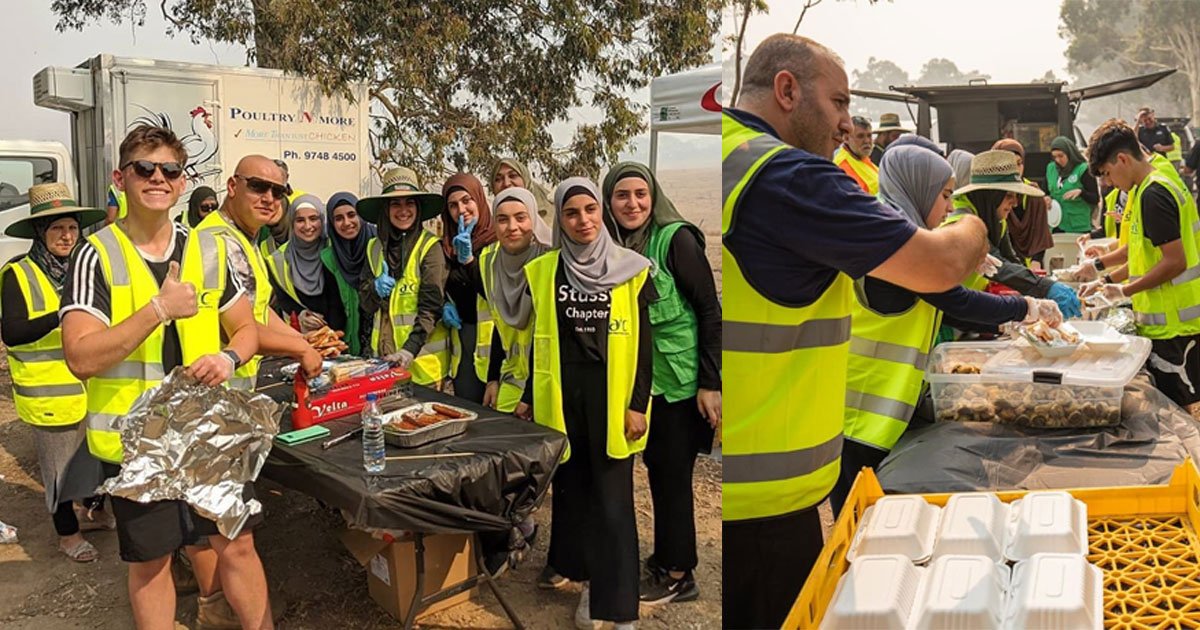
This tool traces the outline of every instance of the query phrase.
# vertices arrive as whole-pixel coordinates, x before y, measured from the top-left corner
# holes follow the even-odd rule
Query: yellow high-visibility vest
[[[1141,207],[1142,194],[1151,183],[1159,183],[1173,195],[1179,207],[1180,236],[1186,259],[1186,269],[1170,281],[1151,289],[1134,294],[1131,298],[1139,335],[1154,339],[1166,339],[1200,333],[1200,253],[1197,248],[1200,237],[1200,219],[1195,201],[1187,191],[1178,187],[1158,171],[1153,171],[1130,192],[1125,213],[1129,224],[1128,269],[1130,283],[1144,275],[1162,260],[1162,250],[1146,237]]]
[[[389,298],[389,310],[396,350],[402,349],[416,323],[418,312],[418,296],[421,283],[420,264],[424,257],[438,242],[437,236],[423,230]],[[449,334],[446,326],[439,320],[409,368],[413,382],[420,385],[429,385],[439,382],[447,376],[450,363]],[[368,261],[374,276],[379,277],[386,273],[382,246],[377,237],[369,240],[367,248]],[[372,347],[377,354],[381,354],[380,334],[382,308],[375,315],[372,336]]]
[[[499,252],[500,243],[491,243],[480,252],[480,270],[487,299],[482,304],[489,310],[491,318],[500,337],[505,354],[505,360],[501,363],[497,410],[511,413],[519,403],[527,385],[530,373],[529,352],[532,346],[533,334],[532,315],[530,324],[524,329],[517,329],[507,324],[491,304],[495,304],[492,267]],[[479,376],[482,381],[487,382],[487,364],[485,363]],[[480,367],[477,361],[477,372]]]

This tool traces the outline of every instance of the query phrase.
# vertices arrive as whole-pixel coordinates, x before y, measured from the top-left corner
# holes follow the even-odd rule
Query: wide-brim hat
[[[28,192],[30,211],[30,216],[15,221],[5,229],[5,235],[18,238],[31,239],[35,237],[33,220],[67,216],[75,216],[79,223],[79,228],[82,229],[106,219],[107,210],[80,206],[71,194],[65,183],[59,183],[38,184],[31,187]]]
[[[898,114],[889,113],[881,115],[878,128],[877,126],[872,132],[876,134],[883,132],[893,131],[912,132],[912,129],[901,125],[900,118]]]
[[[1034,197],[1044,197],[1045,193],[1039,189],[1023,182],[1016,154],[1006,150],[989,150],[978,154],[971,160],[970,183],[955,190],[952,195],[956,197],[978,190],[996,190],[1026,195]]]
[[[414,198],[419,204],[419,223],[440,216],[446,202],[441,195],[423,190],[415,172],[410,168],[399,167],[388,170],[383,177],[383,190],[382,195],[360,199],[356,207],[358,214],[364,219],[372,223],[379,224],[380,217],[384,216],[391,199],[406,198]]]

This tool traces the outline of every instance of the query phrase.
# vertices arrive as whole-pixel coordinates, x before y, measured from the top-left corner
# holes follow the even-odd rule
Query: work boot
[[[196,630],[241,630],[242,626],[237,616],[222,591],[218,591],[208,597],[202,596],[197,597],[198,606]],[[282,619],[285,608],[282,596],[275,594],[270,597],[271,603],[271,613],[273,622],[277,623]]]
[[[184,551],[181,549],[174,552],[171,563],[171,570],[176,596],[185,595],[199,592],[199,586],[189,559]]]

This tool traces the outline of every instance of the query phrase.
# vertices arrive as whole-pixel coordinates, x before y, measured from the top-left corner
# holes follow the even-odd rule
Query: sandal
[[[98,559],[98,550],[89,542],[85,540],[71,548],[63,548],[60,543],[59,550],[75,562],[84,563],[92,562]]]
[[[106,510],[100,509],[94,509],[90,510],[77,504],[73,506],[81,532],[86,532],[102,530],[109,531],[115,530],[115,519],[113,515]]]

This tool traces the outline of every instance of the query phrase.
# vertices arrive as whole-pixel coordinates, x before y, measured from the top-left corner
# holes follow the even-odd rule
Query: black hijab
[[[344,278],[355,283],[361,276],[362,270],[366,262],[367,245],[370,239],[376,236],[377,232],[375,226],[359,216],[361,227],[355,239],[346,239],[340,236],[334,226],[334,214],[336,209],[343,205],[357,206],[358,198],[350,192],[338,192],[331,197],[328,204],[327,223],[327,233],[333,245],[336,260]]]
[[[33,218],[30,223],[34,234],[32,245],[28,254],[29,259],[40,267],[57,290],[62,288],[67,272],[70,255],[61,257],[50,251],[46,243],[46,233],[51,224],[62,218],[73,218],[78,225],[79,215],[57,215],[43,218]]]
[[[186,222],[189,228],[193,228],[197,226],[203,218],[200,215],[200,207],[204,201],[210,198],[216,201],[217,197],[215,192],[212,188],[205,186],[200,186],[195,189],[189,198],[186,216]]]

